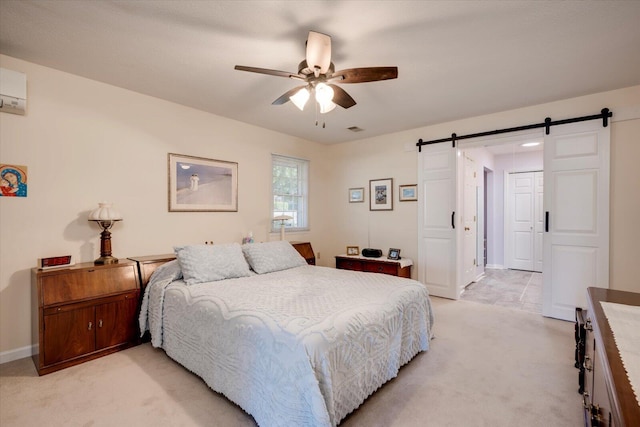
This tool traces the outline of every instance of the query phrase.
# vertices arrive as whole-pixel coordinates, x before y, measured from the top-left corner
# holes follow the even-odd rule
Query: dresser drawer
[[[370,272],[380,273],[392,275],[396,275],[398,268],[396,264],[380,262],[371,262],[363,261],[363,271]]]
[[[78,270],[71,269],[44,275],[40,278],[41,282],[43,303],[46,306],[60,303],[64,303],[107,295],[119,292],[138,289],[136,270],[135,264],[125,264],[117,266],[88,268]]]
[[[359,260],[355,259],[346,259],[336,257],[336,268],[341,269],[360,271],[363,271],[363,262]]]

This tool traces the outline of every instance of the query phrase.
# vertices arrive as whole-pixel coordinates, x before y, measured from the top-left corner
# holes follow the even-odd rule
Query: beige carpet
[[[582,423],[581,406],[574,360],[573,324],[507,308],[434,298],[436,337],[429,352],[420,354],[401,370],[398,377],[385,385],[341,423],[343,427],[371,426],[578,426]],[[38,378],[31,359],[24,359],[0,365],[0,426],[255,426],[253,419],[236,406],[211,390],[199,379],[169,359],[163,352],[146,344]]]

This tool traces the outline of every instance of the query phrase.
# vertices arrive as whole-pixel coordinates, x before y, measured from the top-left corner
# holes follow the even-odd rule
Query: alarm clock
[[[65,255],[63,256],[55,256],[46,258],[42,258],[38,259],[38,268],[42,269],[59,268],[64,267],[68,267],[72,265],[72,255]]]

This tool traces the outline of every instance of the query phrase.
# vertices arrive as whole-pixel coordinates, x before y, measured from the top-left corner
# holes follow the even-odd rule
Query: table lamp
[[[112,207],[112,203],[105,202],[101,202],[98,207],[89,214],[88,220],[95,222],[102,228],[101,237],[100,257],[94,261],[95,265],[113,264],[118,263],[118,259],[111,255],[111,234],[109,230],[117,221],[121,221],[122,217],[120,213]]]

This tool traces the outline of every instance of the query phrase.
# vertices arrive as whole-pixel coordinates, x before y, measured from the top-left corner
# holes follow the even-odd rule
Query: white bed
[[[154,347],[162,347],[168,356],[199,376],[214,390],[224,395],[254,417],[259,426],[335,426],[383,384],[396,376],[400,367],[410,361],[416,354],[429,348],[433,318],[427,289],[417,281],[379,274],[358,272],[306,265],[303,258],[286,241],[233,247],[229,256],[230,245],[218,245],[220,254],[189,257],[177,250],[178,260],[167,263],[156,271],[146,289],[140,316],[141,331],[150,330]],[[198,276],[198,263],[208,264],[210,273]],[[220,275],[227,278],[207,281],[213,270],[216,274],[225,269]],[[237,253],[242,254],[252,269],[245,269]],[[195,248],[202,254],[213,249]]]

